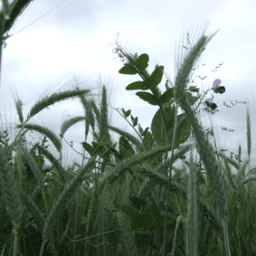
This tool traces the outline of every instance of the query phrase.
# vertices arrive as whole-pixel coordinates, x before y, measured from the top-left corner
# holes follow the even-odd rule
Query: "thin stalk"
[[[166,245],[166,233],[167,223],[168,209],[169,195],[170,181],[172,173],[173,158],[176,133],[178,120],[177,119],[177,109],[175,106],[175,115],[174,130],[172,142],[172,153],[171,164],[168,178],[167,193],[165,209],[165,221],[163,237],[163,249],[162,256],[164,256],[166,255],[165,251]]]

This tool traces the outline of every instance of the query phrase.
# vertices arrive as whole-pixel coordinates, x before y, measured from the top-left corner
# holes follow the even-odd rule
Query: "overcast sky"
[[[14,101],[16,92],[24,104],[23,114],[25,119],[32,106],[41,98],[52,93],[71,89],[75,77],[79,80],[81,87],[91,89],[99,103],[102,82],[107,86],[108,102],[113,108],[131,109],[132,116],[137,117],[142,128],[150,127],[152,119],[158,108],[142,100],[134,93],[138,91],[128,91],[124,88],[130,83],[141,79],[138,75],[131,76],[118,74],[118,70],[123,66],[118,55],[112,52],[119,32],[118,43],[128,50],[138,54],[147,53],[150,58],[148,72],[152,72],[156,64],[163,65],[167,74],[174,80],[176,55],[182,38],[186,39],[187,31],[194,33],[195,29],[204,28],[205,22],[210,21],[205,35],[210,35],[220,29],[207,46],[197,65],[207,64],[199,69],[201,77],[208,76],[202,83],[196,77],[195,84],[201,91],[211,88],[214,80],[220,78],[226,89],[225,94],[214,94],[210,90],[205,99],[214,95],[214,101],[218,106],[219,112],[212,116],[212,120],[219,147],[238,154],[238,144],[242,144],[242,160],[247,159],[246,124],[246,104],[238,104],[230,109],[222,105],[224,101],[231,106],[230,101],[248,101],[251,123],[252,142],[251,159],[251,167],[256,166],[256,102],[255,43],[255,4],[253,0],[243,1],[233,0],[225,1],[173,0],[109,1],[99,0],[95,1],[73,0],[35,0],[23,13],[9,33],[12,37],[6,41],[7,46],[3,51],[0,97],[2,117],[5,129],[11,125],[19,123]],[[59,136],[61,123],[71,117],[84,115],[79,99],[61,102],[43,111],[29,121],[49,128]],[[64,136],[68,142],[72,141],[75,149],[82,154],[82,147],[80,143],[84,141],[84,123],[79,123],[72,127]],[[109,108],[109,121],[114,125],[135,135],[134,131],[124,119],[113,109]],[[70,167],[75,160],[80,165],[82,158],[63,141],[63,164]],[[37,142],[42,136],[35,132],[28,134],[27,140]],[[163,78],[160,88],[163,94],[165,90],[165,78]],[[204,127],[211,127],[208,116],[204,122]],[[236,131],[232,132],[221,131],[221,127]],[[212,72],[220,63],[224,63],[216,72]],[[111,133],[116,141],[120,135]],[[57,151],[51,146],[55,156],[58,156]],[[91,134],[86,142],[91,143],[92,139]],[[200,74],[196,71],[195,76]]]

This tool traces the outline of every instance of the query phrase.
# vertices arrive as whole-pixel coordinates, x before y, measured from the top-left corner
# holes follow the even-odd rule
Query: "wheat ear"
[[[185,112],[192,127],[196,137],[202,155],[202,159],[204,164],[210,181],[211,187],[215,197],[217,205],[219,209],[222,216],[226,216],[227,210],[227,198],[226,189],[224,183],[224,178],[217,163],[214,153],[214,149],[207,139],[194,113],[193,112],[185,94],[184,93],[184,85],[186,80],[185,80],[180,77],[192,69],[193,65],[193,61],[198,54],[200,54],[201,50],[207,42],[207,36],[202,36],[198,43],[194,46],[190,53],[187,57],[185,61],[191,65],[185,65],[183,64],[177,75],[175,87],[176,95],[181,107]]]
[[[202,35],[195,46],[191,49],[189,53],[186,57],[180,68],[176,77],[175,86],[174,92],[176,101],[181,107],[185,112],[192,127],[201,152],[203,162],[208,176],[210,181],[211,188],[213,192],[216,202],[217,207],[221,215],[223,221],[223,225],[225,237],[225,247],[227,251],[227,255],[230,255],[226,217],[227,213],[227,193],[223,175],[218,165],[214,154],[214,150],[212,146],[207,139],[192,109],[184,92],[184,90],[188,82],[189,75],[197,58],[200,56],[206,45],[210,40],[214,36],[209,37]]]

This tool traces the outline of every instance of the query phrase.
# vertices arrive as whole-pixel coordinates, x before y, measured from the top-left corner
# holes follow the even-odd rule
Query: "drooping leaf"
[[[126,87],[126,90],[139,90],[137,89],[144,90],[148,90],[149,88],[147,84],[143,81],[138,81],[134,82],[130,84]]]
[[[137,92],[136,95],[137,95],[142,99],[152,105],[158,105],[158,103],[155,98],[155,96],[150,93],[144,92]]]
[[[152,73],[150,77],[150,81],[149,82],[151,87],[155,87],[156,86],[161,82],[163,75],[164,66],[160,66],[156,65],[155,69]]]
[[[137,74],[137,72],[135,68],[129,64],[124,64],[124,68],[123,66],[119,71],[120,74],[125,74],[132,75]]]

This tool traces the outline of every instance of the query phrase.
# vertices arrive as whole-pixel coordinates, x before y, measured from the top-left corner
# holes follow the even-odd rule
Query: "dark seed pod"
[[[213,88],[214,92],[217,93],[223,94],[225,91],[225,87],[224,86],[221,86]]]
[[[214,103],[208,103],[210,104],[210,108],[213,110],[217,108],[217,105]]]
[[[215,103],[211,103],[207,101],[204,102],[208,105],[206,106],[210,108],[213,110],[217,108],[217,105]]]

